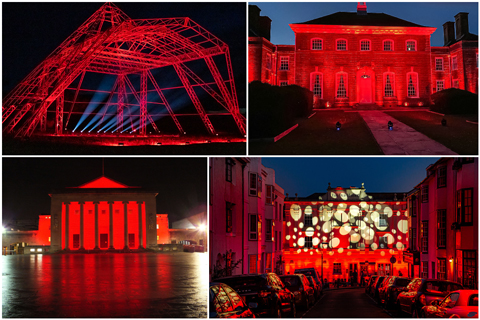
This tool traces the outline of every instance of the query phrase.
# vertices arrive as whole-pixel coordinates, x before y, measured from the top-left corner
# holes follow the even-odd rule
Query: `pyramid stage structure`
[[[132,19],[112,3],[106,3],[99,9],[5,97],[2,106],[3,135],[26,139],[33,136],[46,136],[53,140],[83,140],[93,136],[96,144],[116,145],[114,140],[122,137],[132,144],[158,144],[164,140],[168,144],[181,144],[182,139],[203,142],[245,141],[245,117],[240,113],[228,45],[188,18]]]

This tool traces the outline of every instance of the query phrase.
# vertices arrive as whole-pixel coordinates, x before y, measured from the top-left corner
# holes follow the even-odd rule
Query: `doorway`
[[[359,96],[360,94],[359,103],[362,104],[368,104],[372,103],[372,79],[370,75],[365,74],[361,76],[360,75],[359,84]]]
[[[100,248],[103,249],[107,249],[108,247],[108,234],[100,234]]]
[[[134,248],[135,246],[135,234],[131,233],[129,233],[128,236],[128,247],[130,248]]]

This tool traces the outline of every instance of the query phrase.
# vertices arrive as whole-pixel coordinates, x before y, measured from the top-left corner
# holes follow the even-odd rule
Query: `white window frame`
[[[384,39],[382,43],[382,47],[383,51],[388,52],[394,51],[394,41],[390,39]],[[390,50],[385,50],[385,44],[386,42],[390,42],[391,44],[390,46]]]
[[[323,39],[319,38],[312,38],[311,40],[311,44],[310,48],[311,50],[315,50],[319,51],[323,50]],[[320,48],[314,48],[314,42],[317,42],[315,41],[319,41],[320,45]]]
[[[454,70],[458,70],[458,60],[457,55],[453,55],[451,59],[452,59],[452,71]]]
[[[336,72],[335,83],[335,97],[338,98],[348,98],[348,74],[345,72],[338,72],[337,74]],[[343,75],[344,84],[345,88],[345,96],[338,96],[338,87],[339,89],[341,75]]]
[[[320,90],[320,94],[319,98],[322,99],[323,99],[323,92],[324,94],[323,85],[323,74],[319,72],[312,72],[310,76],[310,89],[314,94],[314,96],[318,96],[319,95],[315,95],[314,87],[315,87],[315,79],[318,74],[319,77]]]
[[[436,85],[435,89],[436,91],[434,92],[437,92],[445,89],[445,81],[443,80],[436,80]],[[440,90],[439,87],[440,83],[442,88]]]
[[[258,196],[258,174],[253,172],[249,172],[249,182],[248,180],[249,186],[249,196]],[[254,187],[252,181],[254,181]]]
[[[250,214],[249,217],[248,225],[249,231],[249,240],[256,241],[258,240],[258,215],[256,214]],[[254,227],[252,230],[252,219],[255,219]]]
[[[408,39],[407,41],[406,39],[405,46],[405,50],[409,52],[413,52],[417,51],[417,41],[413,39]],[[412,41],[413,42],[414,48],[414,50],[409,50],[409,43],[410,45]]]
[[[340,39],[336,39],[336,51],[348,51],[348,43],[347,39],[341,38]],[[345,41],[345,49],[339,49],[339,42],[341,41]]]
[[[289,71],[289,56],[281,56],[280,59],[280,66],[279,70],[282,71]]]
[[[371,51],[371,40],[367,39],[364,39],[360,40],[360,51]],[[368,45],[368,48],[367,49],[363,49],[363,44],[366,44],[366,48]]]
[[[435,60],[435,71],[444,71],[444,67],[443,58],[441,57],[436,57]],[[439,61],[442,63],[438,64],[438,62]]]
[[[395,97],[395,74],[392,72],[385,72],[383,75],[383,96],[386,97]],[[392,95],[386,95],[386,88],[387,80],[387,76],[389,76],[390,84],[391,82],[392,91]]]
[[[419,96],[418,76],[418,73],[416,72],[408,72],[406,82],[407,80],[407,97],[410,98],[418,98]],[[412,75],[412,82],[415,89],[415,95],[410,95],[408,91],[408,87],[409,83],[410,75]]]

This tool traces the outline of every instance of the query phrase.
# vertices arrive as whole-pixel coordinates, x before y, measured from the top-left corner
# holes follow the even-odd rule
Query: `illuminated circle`
[[[360,223],[359,228],[361,230],[362,230],[366,228],[367,226],[365,222],[363,221],[359,221],[359,225]]]
[[[358,189],[351,189],[352,193],[356,195],[359,195],[360,194],[360,190]]]
[[[400,220],[398,223],[398,230],[403,233],[407,233],[408,229],[408,221],[406,220]]]
[[[331,256],[335,253],[333,251],[329,251],[329,255]]]
[[[310,251],[310,255],[313,255],[313,251]]]
[[[304,248],[304,252],[307,252],[309,250],[306,248]]]
[[[394,234],[396,234],[396,229],[393,229],[392,232]]]
[[[381,256],[385,256],[385,251],[381,251],[380,255],[381,253]]]
[[[330,246],[331,248],[335,248],[339,246],[340,242],[340,239],[336,237],[334,238],[330,241]]]
[[[329,203],[328,205],[329,207],[333,207],[333,203]]]
[[[340,232],[341,235],[345,235],[349,234],[351,230],[351,226],[347,223],[345,224],[341,227],[339,232]]]
[[[347,208],[348,207],[346,203],[340,203],[339,205],[338,203],[337,210],[338,211],[345,211]]]
[[[297,244],[295,243],[292,244],[294,245],[292,246],[297,247]]]
[[[397,237],[399,241],[400,239],[401,241],[402,237],[400,235]]]
[[[302,247],[305,245],[305,239],[302,237],[301,236],[298,240],[298,244],[301,248]]]
[[[399,210],[397,213],[397,216],[400,216],[401,214],[401,212]]]
[[[360,202],[360,206],[363,210],[367,210],[368,208],[368,204],[365,202]]]
[[[298,230],[295,226],[294,231],[295,232],[299,231]]]
[[[299,249],[298,248],[297,253],[301,253],[301,249]]]
[[[378,245],[375,243],[374,242],[371,246],[371,249],[374,250],[378,249]]]
[[[323,241],[326,241],[327,239],[326,235],[325,237],[324,235],[322,238]]]
[[[360,212],[360,211],[359,207],[355,205],[351,205],[349,211],[352,216],[358,216]]]
[[[335,214],[335,219],[342,222],[343,223],[347,222],[349,220],[348,216],[345,212],[341,211],[336,210],[338,211]]]
[[[318,230],[322,229],[321,228],[320,225],[317,225],[316,228]]]
[[[384,215],[385,213],[388,217],[392,217],[393,213],[393,210],[388,206],[387,205],[384,209]]]
[[[331,192],[331,196],[330,194],[331,198],[336,199],[337,197],[337,195],[333,192]]]
[[[351,243],[355,243],[359,242],[361,238],[360,235],[361,234],[355,233],[350,236],[350,241]]]
[[[297,221],[301,218],[302,214],[302,212],[301,207],[297,204],[293,204],[290,209],[290,213],[293,220]]]
[[[315,225],[313,226],[317,225],[318,221],[318,217],[314,216],[312,219],[312,225]]]
[[[339,248],[338,251],[339,253],[343,253],[344,249],[343,248]]]
[[[292,238],[295,239],[296,239],[296,235],[293,235]]]
[[[385,234],[384,237],[384,239],[385,237],[388,244],[393,244],[395,241],[394,235],[393,237],[391,234]]]
[[[396,246],[398,250],[403,250],[404,248],[404,244],[400,242],[397,242]]]
[[[290,237],[292,236],[288,235],[286,236],[286,240],[290,240]]]
[[[394,250],[392,248],[391,250],[390,248],[389,253],[393,255],[394,254]]]
[[[373,204],[370,204],[369,207],[370,209],[368,210],[373,211],[374,209],[374,208]]]
[[[320,242],[320,239],[316,237],[312,239],[312,242],[313,246],[317,246]]]
[[[367,240],[372,240],[375,234],[374,230],[370,228],[366,227],[368,228],[363,229],[361,234],[364,239]]]
[[[312,205],[316,205],[318,203],[316,202],[312,202],[311,201]]]
[[[291,226],[291,222],[289,220],[287,223],[288,228],[289,227]]]
[[[375,206],[376,210],[381,210],[382,208],[383,207],[379,204],[378,204]]]
[[[299,232],[299,235],[302,235],[302,232]]]
[[[374,222],[378,222],[380,217],[379,213],[377,211],[373,211],[375,212],[371,213],[370,217],[373,221]]]
[[[340,194],[340,196],[342,199],[342,200],[346,201],[348,198],[347,194],[343,192]]]
[[[347,254],[349,256],[352,254],[351,251],[348,251]]]
[[[323,223],[323,227],[322,229],[324,233],[330,233],[332,230],[332,223],[330,221]]]
[[[299,228],[302,229],[303,229],[304,225],[303,222],[300,222],[299,224]]]
[[[317,236],[320,237],[320,233],[317,233]]]
[[[314,228],[312,227],[308,227],[305,232],[305,235],[309,237],[312,237],[314,234]]]
[[[312,208],[311,206],[307,206],[305,209],[305,215],[311,215],[312,213]]]

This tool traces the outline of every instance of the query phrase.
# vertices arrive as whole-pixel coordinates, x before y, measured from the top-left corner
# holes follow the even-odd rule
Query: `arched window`
[[[383,77],[384,83],[384,97],[394,97],[395,95],[395,74],[392,72],[386,72]]]
[[[406,51],[417,51],[416,44],[417,44],[416,40],[408,39],[410,40],[406,40]]]
[[[344,72],[340,72],[336,74],[336,98],[347,98],[348,80],[347,75],[348,74]]]
[[[371,49],[371,41],[367,39],[365,39],[360,41],[360,50],[363,51],[370,51]]]
[[[408,73],[407,74],[407,97],[412,98],[417,98],[419,97],[418,86],[418,74],[415,72],[410,72]]]
[[[337,51],[347,51],[348,47],[347,49],[347,40],[345,39],[337,39],[336,41],[336,45]]]
[[[393,40],[387,39],[389,40],[384,40],[383,43],[383,51],[394,51],[394,44]]]
[[[323,50],[323,40],[318,38],[315,38],[311,39],[311,50]]]
[[[323,74],[318,72],[313,72],[315,73],[311,73],[310,80],[310,89],[317,98],[323,99]]]

